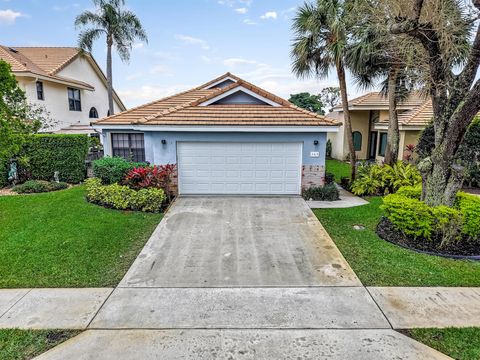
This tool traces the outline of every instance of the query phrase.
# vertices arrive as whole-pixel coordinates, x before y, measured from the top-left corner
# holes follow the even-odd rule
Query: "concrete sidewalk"
[[[360,197],[354,195],[336,184],[339,191],[340,200],[334,201],[306,201],[309,207],[313,209],[328,208],[348,208],[360,206],[368,204],[368,202]]]

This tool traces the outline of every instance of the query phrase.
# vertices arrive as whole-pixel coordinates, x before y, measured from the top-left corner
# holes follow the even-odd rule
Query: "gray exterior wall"
[[[259,99],[255,97],[245,93],[243,91],[239,91],[232,94],[221,99],[210,105],[211,106],[213,106],[217,104],[219,105],[232,104],[246,104],[263,105],[267,105],[266,103]]]
[[[176,145],[176,141],[236,142],[303,142],[303,165],[316,165],[325,166],[326,133],[322,132],[316,133],[250,133],[228,132],[155,132],[144,132],[145,148],[146,161],[155,164],[177,163]],[[104,140],[104,149],[105,155],[112,156],[110,136],[110,133],[116,133],[135,132],[127,130],[103,130]],[[310,157],[310,152],[320,152],[319,157]],[[165,146],[160,142],[163,140],[167,140]],[[314,140],[318,140],[318,145],[314,145]]]

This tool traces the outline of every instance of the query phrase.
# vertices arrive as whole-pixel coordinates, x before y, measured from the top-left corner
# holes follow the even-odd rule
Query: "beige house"
[[[352,126],[353,137],[357,158],[361,160],[370,160],[383,161],[386,146],[389,115],[388,99],[377,92],[372,92],[349,101],[349,107]],[[409,145],[416,145],[421,131],[430,121],[433,115],[431,100],[420,97],[416,92],[397,106],[399,114],[400,147],[399,160],[408,154],[405,148]],[[332,158],[343,160],[348,157],[348,150],[347,135],[343,124],[337,133],[329,133],[328,138],[332,144]],[[337,105],[327,117],[332,118],[344,124],[342,105]]]
[[[20,86],[25,92],[29,102],[45,107],[55,124],[49,131],[71,133],[87,133],[93,131],[89,124],[97,118],[102,118],[108,115],[107,79],[99,66],[90,54],[82,52],[78,48],[68,47],[12,47],[0,46],[0,58],[10,64],[13,72]],[[127,110],[116,93],[114,91],[114,103],[115,113]]]

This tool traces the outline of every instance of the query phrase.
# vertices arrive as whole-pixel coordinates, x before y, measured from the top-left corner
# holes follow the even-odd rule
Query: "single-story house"
[[[386,147],[389,115],[388,98],[377,92],[371,92],[349,101],[349,107],[352,126],[353,140],[358,160],[374,160],[379,162],[383,161]],[[422,97],[419,93],[415,92],[397,105],[400,137],[399,146],[399,161],[408,155],[407,146],[417,144],[420,133],[431,120],[434,115],[430,98]],[[332,157],[341,160],[347,159],[349,153],[345,126],[341,125],[338,132],[327,135],[332,144]],[[342,105],[338,104],[329,115],[328,113],[327,118],[344,123]]]
[[[153,164],[177,164],[178,174],[178,190],[180,194],[300,194],[302,188],[324,184],[325,156],[327,133],[339,131],[337,122],[299,108],[289,102],[231,74],[227,73],[196,88],[128,110],[92,123],[93,127],[102,130],[105,156],[124,156],[137,161],[147,161]]]

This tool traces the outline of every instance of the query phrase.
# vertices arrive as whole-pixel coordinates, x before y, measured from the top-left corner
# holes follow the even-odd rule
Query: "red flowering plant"
[[[171,188],[172,176],[175,172],[176,166],[175,164],[167,164],[165,165],[158,165],[146,167],[138,167],[131,170],[127,173],[122,182],[123,184],[128,186],[133,189],[138,190],[145,188],[160,188],[164,190],[167,196],[168,200],[171,200],[172,194]]]

